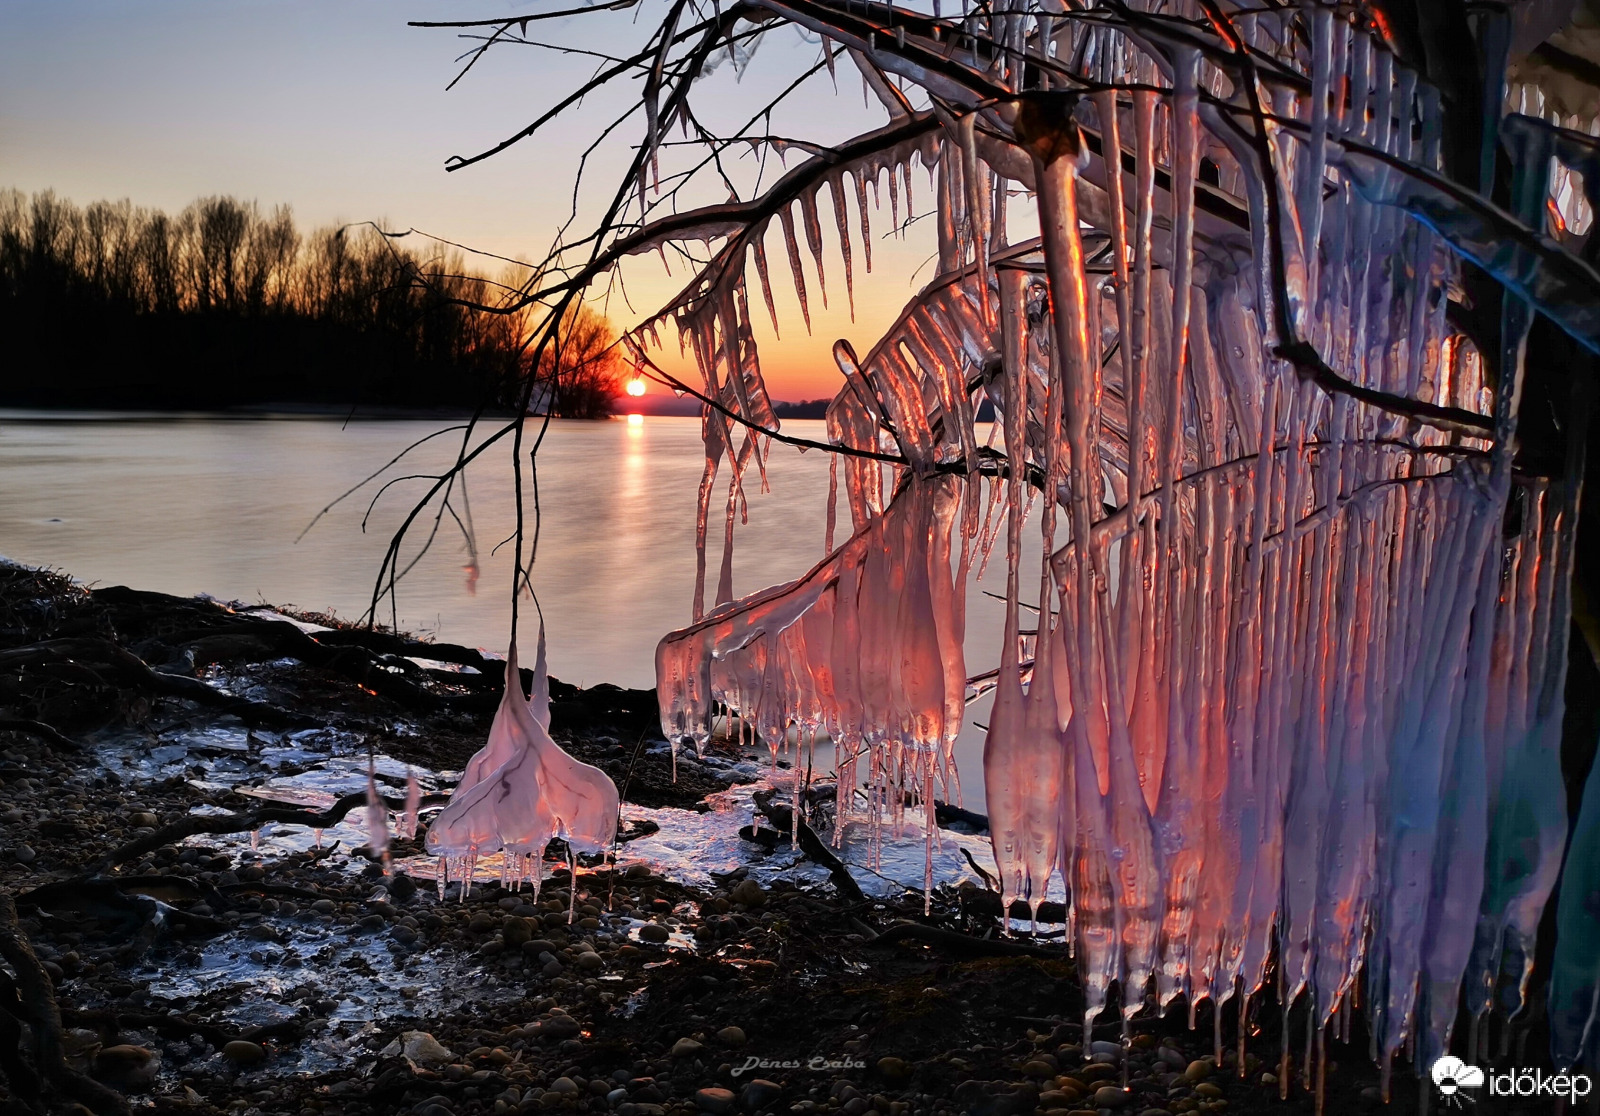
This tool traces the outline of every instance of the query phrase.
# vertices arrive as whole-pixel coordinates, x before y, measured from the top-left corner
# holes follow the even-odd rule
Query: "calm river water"
[[[319,510],[420,438],[450,424],[446,421],[353,421],[319,418],[136,417],[0,412],[0,555],[27,564],[58,567],[84,582],[293,607],[355,619],[365,612],[389,537],[430,482],[401,479],[378,500],[362,528],[378,482],[342,502],[300,538]],[[533,582],[547,619],[552,673],[570,682],[652,686],[654,646],[662,634],[689,621],[694,578],[694,503],[703,460],[697,418],[635,417],[595,423],[553,422],[539,455],[538,485],[543,521]],[[462,529],[446,516],[433,545],[398,586],[399,627],[437,639],[503,652],[508,641],[511,570],[509,547],[494,551],[515,526],[510,440],[506,438],[471,465],[462,515],[470,508],[479,572],[469,577],[470,552]],[[769,494],[749,486],[749,523],[736,534],[734,591],[740,595],[801,574],[823,556],[828,464],[825,454],[772,446]],[[990,669],[998,660],[1002,607],[981,589],[1004,590],[1004,558],[998,552],[985,582],[969,590],[968,672]],[[461,434],[434,437],[384,474],[384,479],[437,471],[454,458]],[[969,725],[959,746],[969,804],[981,805],[981,732]],[[786,432],[822,439],[822,423],[789,420]],[[713,591],[720,544],[720,512],[708,558]],[[430,515],[404,547],[409,561],[432,524]],[[524,644],[534,635],[524,610]],[[968,711],[986,721],[986,703]]]

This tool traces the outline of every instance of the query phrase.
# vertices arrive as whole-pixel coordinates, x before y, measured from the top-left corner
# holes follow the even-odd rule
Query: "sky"
[[[590,75],[594,58],[517,46],[494,49],[448,92],[466,44],[455,30],[409,28],[406,21],[487,18],[549,9],[554,0],[516,4],[501,0],[8,0],[0,6],[0,187],[53,191],[79,202],[127,197],[137,204],[177,211],[198,197],[220,194],[291,206],[302,228],[370,219],[392,229],[412,228],[497,255],[526,259],[543,257],[574,205],[574,178],[580,158],[601,127],[637,96],[637,84],[588,98],[578,112],[557,122],[542,140],[522,143],[476,166],[447,174],[446,158],[477,153],[511,135]],[[874,276],[865,277],[857,244],[855,321],[848,314],[830,213],[824,205],[830,309],[821,310],[809,258],[806,264],[814,331],[806,337],[775,226],[767,248],[776,273],[781,344],[764,323],[756,331],[771,394],[779,400],[832,396],[841,380],[830,354],[834,338],[847,337],[864,354],[928,274],[927,221],[902,240],[883,240],[889,214],[874,215]],[[740,79],[725,65],[697,91],[698,111],[707,123],[730,129],[818,57],[818,49],[787,28],[766,40]],[[806,95],[774,118],[774,131],[828,142],[879,125],[883,110],[864,107],[858,81],[844,65],[837,95],[826,74],[811,80]],[[622,326],[672,297],[687,276],[652,257],[630,260],[622,273],[628,303],[616,299],[602,307]],[[543,24],[550,37],[577,48],[616,52],[646,35],[626,12]],[[637,116],[590,159],[574,229],[610,194],[642,126]],[[663,364],[679,370],[676,337],[668,330]]]

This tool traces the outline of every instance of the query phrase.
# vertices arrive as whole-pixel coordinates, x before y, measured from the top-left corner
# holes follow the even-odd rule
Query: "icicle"
[[[840,239],[840,249],[843,262],[849,309],[852,321],[854,321],[853,275],[851,245],[848,227],[848,215],[842,178],[842,174],[835,174],[828,179],[833,207]],[[821,274],[819,258],[819,278]]]
[[[862,169],[858,168],[851,172],[856,196],[858,218],[861,230],[863,255],[865,270],[870,273],[872,269],[872,239],[867,192],[867,180]]]
[[[819,291],[825,309],[827,305],[827,299],[822,249],[823,245],[815,192],[809,191],[802,193],[799,200],[806,242],[812,256],[817,273]]]
[[[388,812],[377,789],[375,778],[375,757],[369,752],[366,817],[368,845],[373,854],[381,858],[385,875],[389,872],[389,845]]]
[[[994,323],[993,312],[989,297],[989,270],[988,253],[990,233],[986,217],[987,171],[981,171],[976,152],[975,130],[976,114],[970,113],[961,118],[959,126],[962,149],[962,177],[966,188],[968,220],[978,279],[977,291],[985,330],[992,330]]]
[[[407,775],[407,794],[404,813],[401,821],[397,828],[397,835],[405,839],[413,839],[416,835],[418,827],[418,817],[422,796],[419,782],[414,770],[408,766]]]
[[[790,207],[786,206],[779,210],[779,216],[797,295],[808,333],[811,327],[807,297],[800,256],[793,221],[793,216]]]
[[[764,245],[764,227],[751,235],[751,245],[764,301],[771,319],[775,337],[779,336],[779,326]]]

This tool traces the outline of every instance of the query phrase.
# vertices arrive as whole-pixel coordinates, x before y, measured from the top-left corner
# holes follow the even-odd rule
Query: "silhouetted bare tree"
[[[545,406],[554,418],[594,419],[607,417],[621,389],[625,368],[616,348],[616,336],[609,321],[602,315],[579,302],[573,302],[563,316],[554,344],[544,349],[539,360],[535,404]]]

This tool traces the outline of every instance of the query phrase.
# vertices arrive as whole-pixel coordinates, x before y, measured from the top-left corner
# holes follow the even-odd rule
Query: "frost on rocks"
[[[529,880],[537,893],[545,848],[553,839],[562,839],[572,852],[599,852],[609,847],[615,836],[619,813],[618,791],[606,773],[572,758],[549,736],[550,710],[544,634],[541,627],[531,698],[523,697],[515,642],[507,651],[505,693],[492,723],[488,743],[472,758],[445,808],[432,823],[426,838],[426,851],[442,859],[438,877],[441,896],[450,876],[469,887],[478,857],[502,852],[502,883],[519,888]]]
[[[722,715],[771,749],[832,747],[841,787],[839,815],[897,827],[919,805],[932,852],[934,796],[958,797],[950,748],[970,696],[997,691],[983,762],[995,857],[1006,897],[1036,905],[1056,877],[1070,896],[1069,941],[1096,1014],[1112,989],[1245,1009],[1277,955],[1281,1003],[1307,999],[1318,1029],[1364,1010],[1384,1065],[1409,1041],[1421,1067],[1443,1052],[1463,998],[1473,1020],[1520,1007],[1541,914],[1561,871],[1566,813],[1559,758],[1579,475],[1513,470],[1526,338],[1536,312],[1585,348],[1600,352],[1600,278],[1571,252],[1595,210],[1600,144],[1523,85],[1485,131],[1514,155],[1509,209],[1444,176],[1442,94],[1400,62],[1350,6],[1030,4],[1018,0],[944,18],[899,8],[756,0],[761,19],[794,22],[856,65],[889,121],[828,148],[741,139],[808,154],[749,197],[687,210],[676,194],[617,229],[589,279],[627,254],[678,249],[698,267],[678,295],[625,339],[641,367],[669,319],[703,379],[705,464],[699,492],[693,622],[657,647],[662,726],[670,741],[703,745]],[[826,414],[833,463],[827,555],[804,577],[736,599],[731,578],[735,527],[779,430],[763,383],[746,284],[750,264],[777,325],[766,239],[775,224],[808,329],[807,261],[822,295],[830,207],[849,299],[856,291],[851,216],[870,271],[870,207],[913,216],[913,170],[930,175],[936,272],[875,345],[834,344],[841,385]],[[1559,1057],[1596,1059],[1599,918],[1592,870],[1563,890],[1552,1022]],[[963,654],[966,577],[1005,534],[1006,633],[988,674],[970,678]],[[1468,259],[1505,292],[1499,351],[1484,353],[1446,314]],[[461,791],[435,832],[456,857],[506,841],[482,788]],[[517,769],[528,712],[509,694],[481,766],[505,786]],[[689,130],[687,78],[649,94],[648,164],[673,122]],[[1029,546],[1045,557],[1040,585],[1022,585],[1018,561]],[[1592,792],[1573,855],[1597,846]],[[1001,438],[975,421],[984,401],[999,411]]]

